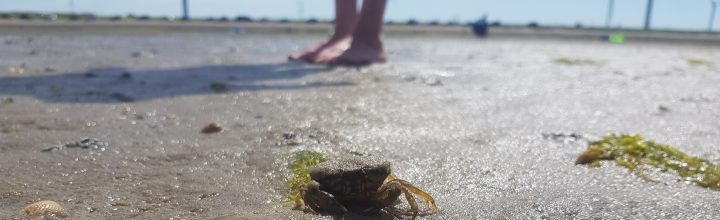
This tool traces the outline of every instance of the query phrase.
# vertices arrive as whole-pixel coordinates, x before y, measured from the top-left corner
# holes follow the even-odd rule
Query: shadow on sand
[[[330,70],[328,67],[310,66],[294,63],[282,63],[280,64],[252,65],[215,65],[174,69],[167,69],[132,71],[122,68],[112,68],[92,69],[85,72],[76,72],[38,76],[22,76],[0,77],[0,95],[32,96],[47,102],[66,103],[112,103],[142,101],[173,97],[239,91],[280,90],[289,90],[336,86],[348,86],[354,84],[350,82],[327,82],[305,83],[294,81],[288,82],[287,80],[296,79],[308,75]]]

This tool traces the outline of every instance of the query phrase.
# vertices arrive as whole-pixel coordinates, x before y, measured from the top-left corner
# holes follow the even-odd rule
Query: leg
[[[343,65],[365,65],[376,62],[381,63],[387,61],[387,55],[384,50],[381,37],[382,31],[383,17],[387,0],[364,0],[358,24],[353,35],[353,39],[350,48],[335,59],[329,62],[330,64]]]
[[[403,191],[406,195],[406,197],[412,194],[419,196],[425,203],[425,209],[429,212],[423,213],[423,215],[430,214],[434,213],[434,212],[438,211],[436,204],[433,197],[418,188],[409,182],[396,178],[392,175],[388,175],[388,183],[394,182],[399,183],[402,187]],[[414,211],[418,209],[417,204],[414,199],[406,198],[410,204],[412,209],[416,209]],[[419,213],[414,213],[417,214]]]
[[[335,0],[335,7],[336,19],[334,24],[335,34],[327,41],[316,46],[301,52],[290,54],[288,57],[289,60],[303,60],[312,63],[318,63],[317,60],[327,60],[336,57],[344,51],[351,45],[352,37],[358,19],[357,8],[357,0]]]

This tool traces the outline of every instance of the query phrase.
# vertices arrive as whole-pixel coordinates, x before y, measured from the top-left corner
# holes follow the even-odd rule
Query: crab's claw
[[[399,196],[403,193],[402,189],[402,185],[396,182],[391,181],[381,186],[381,188],[377,191],[379,192],[377,204],[374,206],[377,210],[390,206],[398,200]]]
[[[302,199],[307,206],[316,212],[324,213],[328,213],[339,214],[348,213],[348,211],[343,205],[338,202],[332,194],[323,191],[319,189],[320,184],[315,181],[311,181],[307,186],[305,191],[302,192]]]

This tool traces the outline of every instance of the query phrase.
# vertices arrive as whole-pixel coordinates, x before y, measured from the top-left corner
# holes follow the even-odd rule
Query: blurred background
[[[720,30],[715,14],[717,0],[550,0],[545,1],[523,0],[454,0],[441,2],[430,0],[390,0],[385,19],[387,23],[395,24],[444,25],[465,25],[486,16],[488,23],[494,26],[532,26],[586,28],[641,29],[702,32]],[[60,19],[87,20],[100,19],[123,20],[129,19],[148,20],[181,20],[185,14],[192,20],[199,20],[223,22],[238,21],[263,21],[315,23],[332,21],[334,5],[332,0],[269,0],[263,1],[245,0],[126,0],[121,2],[106,0],[0,0],[0,19],[42,19],[53,20]]]

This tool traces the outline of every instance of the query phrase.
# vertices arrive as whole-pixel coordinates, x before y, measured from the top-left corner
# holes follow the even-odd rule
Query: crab
[[[378,212],[386,208],[393,207],[399,200],[400,194],[404,195],[411,209],[401,214],[414,216],[434,214],[438,209],[432,196],[413,185],[407,181],[395,178],[391,173],[391,164],[376,157],[353,157],[327,161],[317,165],[310,170],[311,181],[295,197],[296,208],[316,213],[325,213],[339,215],[351,213],[360,214]],[[421,198],[424,202],[424,210],[420,209],[414,196]]]

